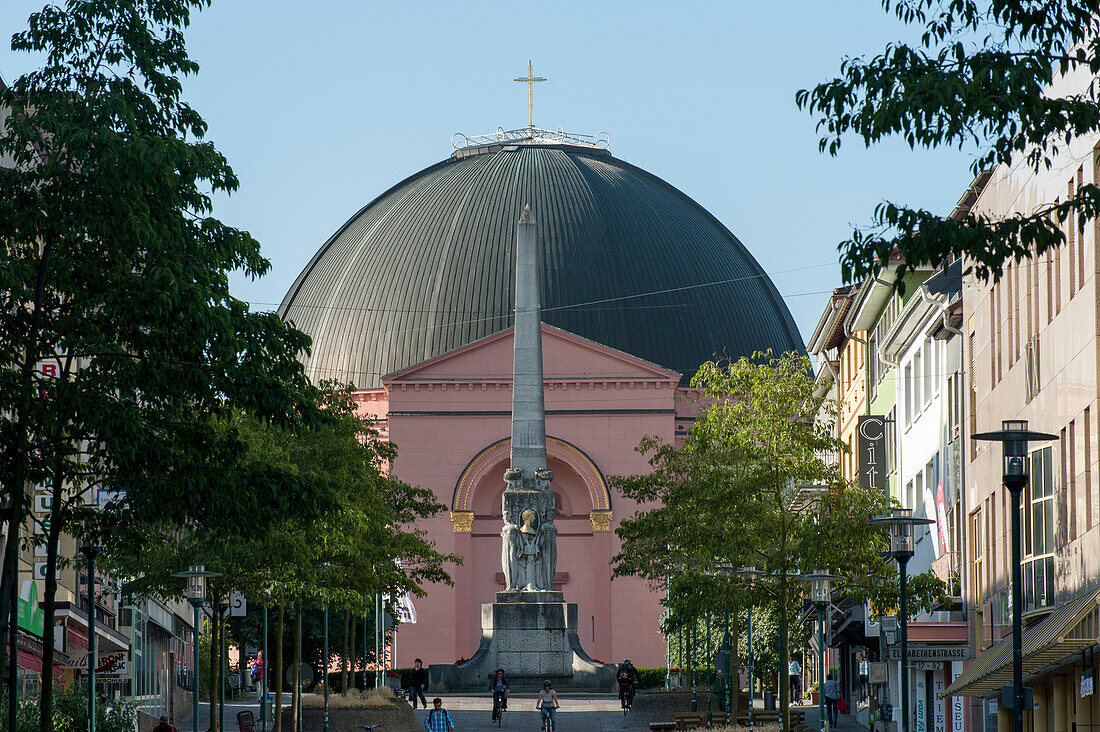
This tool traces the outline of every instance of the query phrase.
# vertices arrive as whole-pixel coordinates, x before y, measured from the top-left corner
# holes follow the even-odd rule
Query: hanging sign
[[[885,491],[887,486],[886,479],[886,422],[884,417],[864,415],[858,418],[857,429],[857,448],[859,475],[859,483],[863,488]]]
[[[1080,696],[1083,697],[1091,696],[1094,692],[1094,673],[1092,668],[1082,671],[1080,682]]]
[[[970,658],[970,647],[963,645],[918,645],[910,644],[908,648],[908,657],[910,662],[925,661],[951,661],[966,660]],[[895,661],[901,660],[900,647],[894,646],[888,649],[888,660]]]

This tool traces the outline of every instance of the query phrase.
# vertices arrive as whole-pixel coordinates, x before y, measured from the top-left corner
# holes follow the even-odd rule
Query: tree
[[[716,610],[726,602],[736,606],[770,605],[778,619],[779,658],[786,659],[792,605],[808,589],[797,575],[823,566],[844,577],[838,589],[858,597],[890,595],[891,571],[877,555],[884,546],[883,534],[869,525],[870,515],[884,513],[891,503],[887,495],[842,483],[836,464],[828,464],[823,455],[845,448],[818,415],[831,409],[816,395],[808,359],[802,356],[758,354],[756,359],[704,364],[692,380],[704,406],[681,446],[646,437],[638,449],[651,455],[652,474],[613,478],[612,483],[627,496],[651,507],[624,521],[618,530],[623,545],[615,560],[615,573],[642,576],[656,588],[666,588],[667,628],[694,622],[705,609]],[[746,578],[730,572],[750,565],[764,574],[749,588]],[[781,683],[779,691],[784,720],[789,706],[789,690]]]
[[[130,525],[176,528],[190,523],[264,523],[283,510],[269,498],[275,493],[299,496],[294,476],[267,474],[271,482],[263,491],[237,492],[241,484],[259,485],[254,477],[223,469],[233,464],[242,444],[220,429],[219,417],[235,407],[281,423],[312,418],[313,398],[297,356],[309,339],[270,313],[255,313],[229,293],[228,272],[262,276],[269,267],[252,236],[210,218],[212,192],[233,192],[238,182],[225,159],[204,139],[205,123],[181,98],[180,76],[198,71],[184,49],[183,31],[193,10],[209,0],[72,0],[64,7],[46,6],[12,40],[13,50],[45,52],[45,65],[0,90],[0,103],[12,111],[0,136],[0,153],[15,162],[0,173],[0,475],[5,495],[6,559],[0,591],[0,616],[9,619],[19,537],[31,485],[52,498],[47,548],[44,656],[50,667],[58,536],[65,532],[111,548]],[[42,686],[41,730],[50,730],[52,685]],[[108,511],[88,510],[100,490],[115,498]]]
[[[295,627],[301,628],[302,608],[320,610],[327,607],[360,615],[371,613],[376,593],[423,595],[421,583],[451,582],[443,564],[462,561],[460,557],[439,553],[420,527],[422,520],[444,509],[431,491],[408,484],[386,473],[396,454],[396,446],[380,439],[372,426],[357,415],[351,386],[327,382],[321,386],[321,418],[308,424],[285,427],[241,414],[230,415],[226,429],[233,429],[244,442],[239,461],[249,475],[263,476],[258,469],[295,476],[309,494],[323,498],[321,506],[301,506],[279,500],[289,511],[277,524],[259,527],[244,523],[228,533],[223,525],[192,524],[172,542],[155,542],[138,537],[126,544],[140,550],[116,550],[111,566],[122,575],[139,576],[130,584],[134,592],[164,596],[179,596],[184,588],[172,574],[195,562],[221,574],[208,584],[210,605],[217,608],[233,589],[243,592],[252,604],[275,606],[277,627],[281,629],[286,605],[293,605]],[[309,662],[320,658],[315,637],[304,649]],[[280,669],[282,630],[276,633],[276,662],[268,668]],[[213,645],[208,669],[215,667]]]
[[[817,116],[821,150],[836,156],[845,137],[853,132],[867,147],[896,134],[912,148],[975,145],[979,150],[972,167],[975,174],[999,164],[1049,168],[1060,146],[1100,131],[1097,84],[1064,83],[1067,76],[1079,73],[1093,78],[1100,70],[1099,2],[1095,0],[1057,0],[1039,3],[1022,0],[882,0],[883,9],[921,30],[918,43],[891,43],[875,58],[845,58],[838,77],[796,94],[797,105]],[[923,265],[943,266],[963,255],[974,273],[983,280],[1000,278],[1004,263],[1038,255],[1065,242],[1065,230],[1075,225],[1080,231],[1100,210],[1100,188],[1089,182],[1070,192],[1062,201],[994,219],[973,214],[958,219],[888,201],[877,206],[870,225],[839,245],[844,276],[849,281],[875,275],[895,248],[904,256],[898,276]]]

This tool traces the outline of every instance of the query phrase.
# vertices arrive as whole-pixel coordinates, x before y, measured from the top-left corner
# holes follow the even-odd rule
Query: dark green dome
[[[281,304],[279,313],[314,339],[306,370],[314,380],[337,378],[367,388],[379,385],[381,377],[512,326],[516,225],[525,204],[529,204],[540,231],[543,322],[691,376],[701,363],[718,355],[737,357],[766,349],[805,352],[798,330],[773,284],[738,239],[695,201],[661,179],[614,157],[602,147],[536,138],[502,141],[458,150],[451,157],[404,180],[364,207],[324,244],[296,280]]]

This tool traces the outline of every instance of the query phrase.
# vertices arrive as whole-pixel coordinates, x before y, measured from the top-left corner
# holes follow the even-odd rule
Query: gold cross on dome
[[[529,127],[533,127],[533,84],[537,82],[543,82],[548,80],[543,77],[534,77],[532,64],[529,59],[528,72],[526,77],[515,78],[514,81],[528,84]]]

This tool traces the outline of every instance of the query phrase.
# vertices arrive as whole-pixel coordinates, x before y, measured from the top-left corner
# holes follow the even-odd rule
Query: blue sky
[[[216,216],[257,236],[273,266],[261,281],[234,278],[234,293],[259,308],[272,309],[318,247],[367,202],[399,180],[450,155],[452,133],[478,134],[526,125],[526,87],[511,80],[526,73],[528,58],[549,81],[535,86],[534,121],[539,126],[588,134],[609,133],[612,153],[663,178],[697,200],[734,232],[769,272],[806,338],[811,334],[831,289],[841,283],[835,246],[883,200],[892,199],[947,212],[971,180],[969,154],[953,150],[913,152],[895,140],[868,150],[852,138],[835,159],[818,153],[814,120],[794,106],[794,93],[836,74],[843,56],[875,53],[890,41],[914,35],[882,11],[878,0],[655,2],[639,0],[577,3],[430,2],[370,3],[359,0],[214,0],[212,7],[198,14],[187,34],[191,55],[202,65],[199,75],[185,80],[185,95],[210,124],[208,136],[233,164],[242,184],[235,196],[217,201]],[[0,73],[9,81],[35,65],[34,57],[9,51],[7,40],[42,2],[7,0],[0,4]]]

